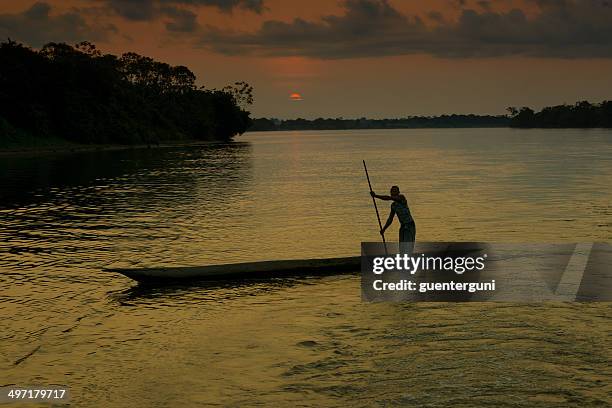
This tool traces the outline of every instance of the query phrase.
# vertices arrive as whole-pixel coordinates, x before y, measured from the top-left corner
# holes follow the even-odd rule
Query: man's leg
[[[414,243],[415,233],[414,224],[409,225],[401,225],[399,233],[399,244],[400,254],[406,254],[412,257],[414,247]]]

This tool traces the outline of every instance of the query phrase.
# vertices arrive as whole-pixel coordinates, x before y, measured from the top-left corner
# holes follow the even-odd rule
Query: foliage
[[[349,129],[376,129],[425,128],[459,128],[482,127],[508,127],[508,120],[507,116],[453,115],[443,115],[435,117],[421,117],[417,116],[404,118],[390,119],[366,119],[320,118],[309,120],[300,118],[296,119],[284,120],[262,118],[254,119],[250,131],[293,130],[326,130]]]
[[[592,104],[586,101],[582,101],[572,105],[567,104],[543,108],[541,111],[537,112],[527,107],[518,108],[514,107],[510,107],[507,109],[510,115],[510,126],[514,127],[529,128],[586,128],[601,127],[608,128],[612,127],[612,101],[607,101],[597,104]]]
[[[253,102],[251,86],[242,82],[223,90],[209,90],[195,87],[196,77],[187,67],[170,65],[131,52],[118,56],[101,53],[92,43],[84,42],[73,46],[63,43],[49,43],[38,51],[9,40],[0,44],[0,115],[4,123],[0,129],[12,129],[10,134],[26,133],[41,138],[60,138],[80,143],[154,143],[165,140],[189,139],[212,140],[226,140],[244,132],[250,125],[249,113],[244,109]]]
[[[236,82],[232,85],[228,85],[221,90],[226,93],[227,93],[233,97],[236,104],[242,108],[245,108],[249,105],[253,104],[253,88],[247,82],[241,81],[240,82]]]

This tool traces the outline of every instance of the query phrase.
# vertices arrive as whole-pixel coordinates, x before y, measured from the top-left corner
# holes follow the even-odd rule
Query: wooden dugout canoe
[[[215,281],[239,279],[262,279],[280,277],[328,275],[360,272],[361,266],[361,256],[350,257],[318,259],[280,260],[201,266],[187,267],[121,268],[104,268],[108,272],[119,273],[144,284],[162,285],[167,284],[178,284],[190,281]],[[417,253],[440,256],[463,256],[467,254],[481,252],[486,248],[486,244],[465,242],[453,243],[438,242],[440,243],[426,243],[417,245]]]
[[[294,260],[281,260],[228,264],[188,267],[131,268],[108,268],[103,270],[122,274],[141,283],[155,284],[173,282],[204,280],[222,280],[240,278],[260,279],[274,277],[321,275],[355,272],[360,271],[361,257],[353,257],[318,259]]]

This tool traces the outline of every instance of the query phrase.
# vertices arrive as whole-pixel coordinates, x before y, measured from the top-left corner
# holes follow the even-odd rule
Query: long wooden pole
[[[376,213],[377,218],[380,230],[381,232],[382,230],[382,225],[380,217],[375,198],[373,196],[372,199]],[[363,164],[367,179],[370,191],[371,192],[373,191],[370,180],[365,160],[363,160]],[[381,234],[385,252],[385,255],[388,255],[385,237],[384,238],[384,234]]]

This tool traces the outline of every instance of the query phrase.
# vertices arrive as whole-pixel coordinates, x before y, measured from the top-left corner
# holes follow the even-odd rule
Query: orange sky
[[[196,73],[199,83],[208,87],[219,87],[243,79],[255,87],[254,116],[282,117],[390,117],[452,113],[503,113],[507,106],[541,106],[587,99],[595,102],[612,98],[612,56],[595,47],[611,21],[606,7],[592,12],[583,4],[590,3],[599,8],[597,0],[587,0],[572,10],[573,19],[563,26],[556,23],[563,14],[557,10],[543,9],[538,0],[501,0],[486,2],[450,0],[417,1],[399,0],[350,0],[346,3],[326,0],[263,0],[264,10],[260,13],[243,8],[240,1],[130,0],[135,4],[153,5],[155,13],[139,20],[128,18],[113,8],[113,4],[127,0],[48,0],[47,25],[22,16],[37,2],[27,0],[19,2],[0,1],[0,35],[38,46],[35,40],[50,32],[48,41],[67,41],[99,36],[94,42],[104,51],[116,53],[134,51],[174,64],[186,65]],[[408,47],[403,45],[403,37],[409,44],[412,34],[397,14],[411,23],[415,17],[428,29],[439,27],[442,34],[423,33],[423,39]],[[165,25],[174,21],[177,10],[194,14],[198,26],[189,32],[172,32]],[[367,14],[372,6],[385,10],[386,16],[339,20],[352,7]],[[62,16],[71,13],[78,16],[88,26],[75,33],[63,25]],[[460,55],[453,55],[455,39],[465,35],[469,39],[457,44]],[[221,10],[213,4],[239,4],[229,12]],[[579,37],[581,42],[573,43],[566,53],[562,43]],[[464,15],[474,19],[458,28],[457,21]],[[478,25],[478,32],[465,34],[468,24]],[[288,97],[295,91],[303,99],[297,104]],[[271,21],[277,21],[270,31],[260,28]],[[368,27],[377,17],[383,22],[380,26]],[[591,22],[593,29],[585,34],[582,27]],[[510,14],[513,8],[521,11],[523,17]],[[296,17],[307,22],[294,24]],[[220,43],[230,51],[218,50]],[[398,24],[386,30],[387,17],[390,25]],[[217,31],[219,40],[211,40]],[[498,53],[495,46],[503,43]],[[525,43],[525,53],[519,48]]]

